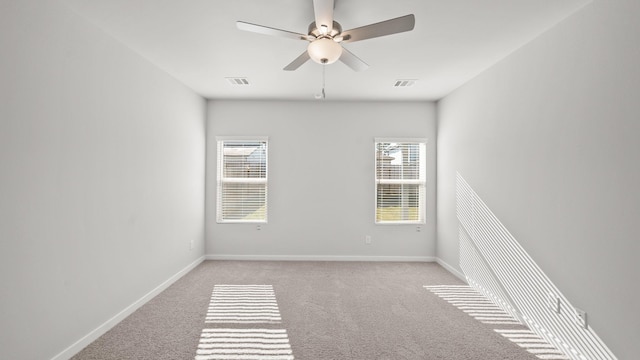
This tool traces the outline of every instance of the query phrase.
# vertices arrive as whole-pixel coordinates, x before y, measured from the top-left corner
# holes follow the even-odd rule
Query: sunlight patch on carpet
[[[541,359],[550,360],[569,360],[570,358],[560,351],[553,345],[549,343],[534,332],[530,330],[506,329],[495,329],[495,331],[516,344]]]
[[[466,285],[439,285],[435,286],[423,286],[425,288],[464,312],[478,320],[486,324],[513,325],[520,325],[521,323],[515,318],[505,311],[499,306],[481,293]]]
[[[195,360],[220,360],[224,359],[235,360],[293,360],[294,358],[285,329],[249,329],[218,328],[214,329],[203,329]]]
[[[534,332],[530,330],[517,319],[507,312],[495,302],[480,292],[467,285],[436,285],[423,287],[436,295],[477,320],[483,323],[491,325],[510,326],[516,326],[508,329],[494,329],[494,331],[500,334],[504,337],[530,353],[543,360],[570,360],[570,358],[551,344]]]
[[[227,323],[244,324],[267,323],[281,323],[281,318],[274,292],[272,285],[215,285],[212,294],[210,303],[205,320],[206,323]]]

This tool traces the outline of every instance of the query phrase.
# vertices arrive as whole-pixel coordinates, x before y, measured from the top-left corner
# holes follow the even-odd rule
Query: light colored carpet
[[[296,360],[353,359],[371,360],[434,359],[460,360],[465,359],[503,359],[538,360],[535,356],[494,330],[495,325],[480,322],[423,287],[434,285],[463,285],[461,281],[435,263],[320,262],[266,262],[206,261],[75,356],[73,360],[116,359],[158,360],[163,359],[194,359],[204,329],[286,329],[292,354]],[[214,287],[221,284],[249,285],[254,284],[272,285],[281,320],[273,324],[260,324],[206,323],[206,319]],[[522,329],[521,325],[513,325],[511,329]],[[501,329],[510,329],[502,325]]]

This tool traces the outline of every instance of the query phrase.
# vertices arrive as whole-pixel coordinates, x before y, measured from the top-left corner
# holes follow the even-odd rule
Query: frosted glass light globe
[[[331,39],[327,38],[321,38],[309,43],[307,51],[311,59],[316,62],[320,64],[331,64],[337,61],[340,57],[342,53],[342,46]]]

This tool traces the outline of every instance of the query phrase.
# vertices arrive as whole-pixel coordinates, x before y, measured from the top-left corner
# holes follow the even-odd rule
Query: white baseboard
[[[207,260],[233,260],[256,261],[348,261],[393,262],[432,262],[436,261],[436,258],[431,256],[351,256],[329,255],[236,255],[214,254],[210,254],[205,256]]]
[[[177,273],[135,302],[126,308],[70,346],[51,359],[52,360],[67,360],[79,352],[92,342],[97,339],[136,310],[163,291],[206,259],[204,255]]]
[[[466,282],[465,276],[453,267],[437,257],[427,256],[345,256],[323,255],[232,255],[210,254],[202,257],[196,260],[123,310],[55,356],[50,360],[67,360],[82,350],[136,310],[163,291],[187,273],[193,269],[205,260],[242,260],[265,261],[361,261],[384,262],[436,262],[457,277]]]
[[[465,275],[452,266],[441,259],[436,257],[435,261],[444,268],[451,273],[466,283],[467,283],[467,281]]]

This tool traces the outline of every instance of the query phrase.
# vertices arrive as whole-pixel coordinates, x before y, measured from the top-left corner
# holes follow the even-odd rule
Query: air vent
[[[226,77],[228,78],[224,78],[232,85],[237,86],[243,86],[250,85],[250,84],[247,78],[241,77]]]
[[[393,86],[396,87],[409,87],[413,86],[416,82],[418,80],[410,79],[399,79],[397,80],[396,80]]]

